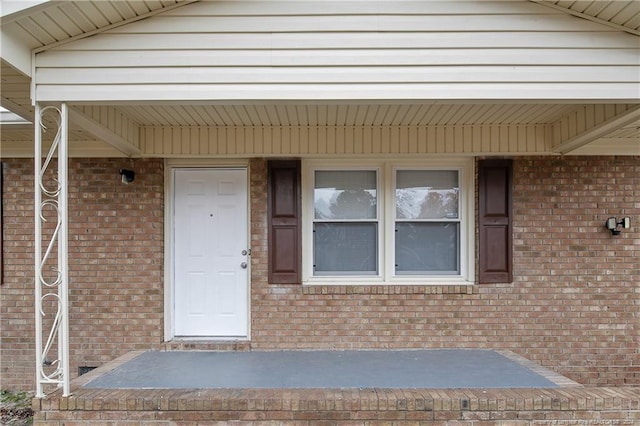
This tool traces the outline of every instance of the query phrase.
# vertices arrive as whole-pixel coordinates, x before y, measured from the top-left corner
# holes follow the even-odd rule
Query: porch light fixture
[[[612,235],[619,235],[621,232],[620,227],[626,229],[630,228],[630,217],[623,217],[619,222],[616,217],[609,217],[606,222],[605,225],[608,230],[611,231]]]
[[[134,181],[135,177],[135,173],[133,170],[125,169],[121,169],[120,168],[119,173],[121,176],[122,183],[128,184]]]

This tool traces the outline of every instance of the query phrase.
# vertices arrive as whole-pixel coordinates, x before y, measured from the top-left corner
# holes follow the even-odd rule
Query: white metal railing
[[[68,285],[68,174],[68,113],[66,104],[62,104],[60,108],[51,106],[41,107],[36,103],[35,110],[35,182],[35,290],[36,356],[36,397],[45,397],[44,385],[53,384],[63,388],[63,396],[70,396],[69,381]],[[43,156],[43,134],[49,131],[55,131],[55,136],[44,158]],[[51,162],[57,156],[57,172]],[[46,227],[45,223],[52,221],[56,222]],[[56,126],[51,130],[46,126]]]

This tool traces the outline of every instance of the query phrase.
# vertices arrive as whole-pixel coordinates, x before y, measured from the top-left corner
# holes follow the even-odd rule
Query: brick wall
[[[98,366],[133,349],[145,349],[163,340],[163,221],[164,209],[163,160],[71,159],[69,166],[69,255],[70,278],[69,301],[71,306],[70,327],[71,372],[75,377],[79,366]],[[4,254],[5,268],[3,284],[0,288],[1,343],[0,362],[2,388],[25,388],[31,390],[35,387],[34,371],[35,351],[34,339],[33,252],[33,159],[17,159],[5,162],[4,177]],[[118,172],[122,167],[134,169],[137,177],[131,185],[122,184]]]
[[[324,286],[313,288],[268,285],[266,274],[266,173],[264,161],[252,162],[252,248],[252,347],[263,349],[302,348],[306,349],[423,348],[459,347],[508,349],[554,369],[581,383],[601,385],[640,385],[640,287],[640,158],[538,157],[516,159],[514,165],[514,283],[479,285],[472,288],[379,286]],[[632,228],[613,238],[604,227],[605,218],[612,216],[632,216]]]
[[[252,316],[252,349],[303,349],[426,348],[456,347],[510,349],[587,385],[640,385],[640,157],[533,157],[514,160],[514,283],[471,286],[274,286],[267,283],[266,161],[251,160]],[[100,365],[130,350],[156,347],[163,339],[163,160],[97,160],[73,159],[70,164],[70,241],[72,373],[80,366]],[[33,389],[33,168],[31,160],[9,160],[5,168],[4,212],[5,218],[5,279],[0,291],[2,387]],[[603,225],[607,217],[624,215],[632,218],[632,228],[613,238]],[[134,184],[120,184],[117,169],[128,166],[137,172]]]
[[[0,386],[4,389],[20,388],[34,390],[34,378],[35,346],[33,342],[34,328],[34,320],[33,273],[34,269],[33,250],[33,225],[34,221],[33,194],[33,160],[12,160],[7,162],[3,158],[3,212],[3,274],[0,293]]]
[[[518,160],[515,167],[514,288],[518,291],[515,296],[527,299],[518,317],[526,320],[518,327],[520,340],[527,349],[521,354],[549,365],[556,365],[559,371],[584,383],[600,385],[640,384],[640,157],[560,157],[556,158],[529,158]],[[614,237],[603,225],[610,216],[631,216],[631,228]]]

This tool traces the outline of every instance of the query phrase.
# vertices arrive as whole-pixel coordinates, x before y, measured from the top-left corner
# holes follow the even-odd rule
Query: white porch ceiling
[[[578,105],[538,104],[484,104],[442,103],[412,104],[396,103],[372,104],[366,103],[314,104],[283,104],[245,105],[154,105],[120,106],[119,109],[142,126],[160,126],[164,125],[185,126],[376,126],[472,125],[477,124],[549,124],[576,109]]]
[[[398,127],[465,126],[515,126],[522,129],[530,125],[546,125],[554,127],[559,123],[569,120],[564,128],[570,129],[572,117],[590,110],[603,112],[602,108],[589,107],[582,104],[477,104],[455,103],[408,104],[396,103],[374,104],[363,103],[325,104],[279,103],[275,104],[199,105],[115,105],[110,109],[133,121],[138,128],[158,128],[172,126],[183,128],[234,127],[250,126],[254,128],[283,127],[348,127],[363,128]],[[640,117],[610,130],[595,141],[591,151],[605,154],[640,153]],[[3,143],[12,143],[16,146],[30,145],[33,137],[32,125],[3,123],[0,128]],[[70,141],[101,143],[96,136],[78,123],[70,120]],[[74,107],[88,116],[99,117],[104,114],[104,107],[78,106]],[[605,109],[616,111],[622,106],[611,105]]]
[[[114,105],[121,111],[141,126],[243,126],[374,126],[397,125],[417,126],[434,125],[526,124],[551,124],[583,106],[576,104],[511,103],[507,104],[426,103],[402,104],[344,103],[308,104],[276,103],[272,104],[220,105]],[[76,0],[46,2],[30,9],[3,16],[0,22],[3,33],[9,33],[31,51],[39,51],[114,27],[145,18],[169,9],[182,6],[196,0],[113,0],[91,1]],[[577,16],[605,24],[640,36],[640,0],[595,1],[565,1],[531,0]],[[3,60],[0,69],[2,106],[29,120],[34,116],[30,98],[30,79]],[[613,131],[607,138],[640,138],[640,120]],[[3,124],[3,141],[11,137],[17,140],[27,135],[29,131],[15,127],[12,136]],[[84,132],[74,132],[71,137],[84,138],[90,137]]]
[[[458,103],[311,103],[307,104],[295,103],[205,105],[189,104],[165,105],[115,105],[114,107],[140,126],[179,126],[183,127],[198,126],[414,126],[477,125],[510,125],[551,124],[584,106],[583,104],[509,103],[494,104],[490,103],[477,104],[457,102]],[[616,133],[616,137],[632,137],[640,126],[640,120],[621,129]],[[24,118],[32,121],[32,114]]]

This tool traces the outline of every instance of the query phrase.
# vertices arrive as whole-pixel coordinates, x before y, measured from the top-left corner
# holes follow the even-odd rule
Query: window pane
[[[459,223],[406,222],[396,222],[395,254],[396,274],[460,274],[459,259]]]
[[[314,212],[315,219],[377,219],[376,171],[315,171]]]
[[[314,223],[314,275],[359,275],[377,275],[377,223]]]
[[[396,180],[396,219],[440,219],[444,218],[453,219],[458,219],[458,199],[459,193],[458,172],[449,170],[403,170],[397,171]]]

